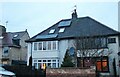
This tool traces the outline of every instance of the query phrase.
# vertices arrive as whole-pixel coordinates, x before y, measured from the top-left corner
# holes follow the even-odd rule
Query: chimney
[[[6,28],[4,26],[0,25],[0,36],[4,34],[5,32],[6,34]]]
[[[77,13],[75,8],[72,14],[72,19],[74,19],[72,20],[77,19]]]

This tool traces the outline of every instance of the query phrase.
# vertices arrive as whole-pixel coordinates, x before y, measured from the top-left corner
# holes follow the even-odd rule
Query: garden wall
[[[53,69],[51,68],[47,68],[46,71],[46,77],[96,77],[96,74],[94,69],[88,68],[59,68]]]

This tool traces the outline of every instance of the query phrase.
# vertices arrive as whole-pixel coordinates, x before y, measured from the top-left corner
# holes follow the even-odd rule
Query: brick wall
[[[46,71],[46,77],[95,77],[96,76],[95,71],[95,70],[88,68],[90,69],[86,68],[58,68],[54,69],[50,68],[52,69],[47,68]]]

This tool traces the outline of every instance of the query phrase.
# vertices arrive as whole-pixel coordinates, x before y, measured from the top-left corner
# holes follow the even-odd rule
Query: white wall
[[[116,43],[112,43],[108,44],[109,51],[111,52],[112,50],[112,52],[109,56],[109,63],[110,73],[112,76],[114,72],[113,67],[113,60],[115,57],[116,63],[116,68],[117,74],[119,74],[118,71],[119,67],[118,66],[118,54],[117,54],[119,51],[119,44],[118,37],[116,36],[112,36],[108,38],[116,38]]]
[[[29,59],[31,55],[31,51],[32,49],[31,48],[32,44],[31,43],[27,43],[28,46],[27,51],[27,67],[29,64]]]
[[[60,65],[61,65],[64,59],[65,55],[67,49],[71,49],[70,48],[75,46],[73,42],[75,41],[72,40],[60,40],[59,43],[59,48],[60,56],[59,54],[60,58]]]
[[[58,46],[59,48],[58,47],[60,53],[59,55],[60,57],[60,66],[62,64],[64,57],[65,54],[68,47],[68,40],[61,40],[61,42],[60,40]]]
[[[39,59],[44,58],[59,58],[59,53],[56,49],[55,51],[33,51],[32,56],[34,58],[41,58]]]

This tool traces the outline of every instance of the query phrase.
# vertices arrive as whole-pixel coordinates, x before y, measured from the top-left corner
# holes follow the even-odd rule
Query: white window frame
[[[39,42],[34,42],[33,45],[33,51],[45,51],[49,51],[58,50],[58,41],[44,41],[43,42]],[[47,42],[46,43],[46,50],[43,49],[43,43],[44,42]],[[48,42],[52,43],[51,44],[51,48],[49,50],[48,47]],[[54,50],[53,47],[53,42],[57,43],[56,44],[56,48]],[[37,50],[34,50],[34,44],[37,43]],[[42,49],[40,50],[39,49],[39,43],[41,43],[42,45]]]
[[[46,64],[47,67],[49,62],[51,64],[50,68],[59,68],[59,59],[33,59],[33,67],[35,63],[36,64],[37,62],[36,68],[39,69],[38,63],[39,64]],[[55,63],[55,67],[53,67],[53,63]],[[40,60],[41,60],[41,62],[37,61]],[[43,60],[46,60],[44,63]],[[50,60],[50,62],[47,61]],[[55,62],[52,61],[55,60]]]

